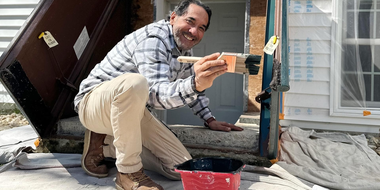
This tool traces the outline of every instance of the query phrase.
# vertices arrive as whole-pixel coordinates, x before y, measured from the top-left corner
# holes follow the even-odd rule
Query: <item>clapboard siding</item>
[[[290,66],[291,75],[289,77],[292,82],[295,82],[292,84],[297,85],[301,85],[301,84],[297,84],[298,82],[305,81],[310,81],[308,82],[317,81],[321,81],[325,82],[326,81],[331,81],[329,80],[330,76],[330,69],[328,68],[320,68],[316,66],[309,66],[311,67],[305,66]],[[302,85],[306,85],[304,84],[302,84]]]
[[[28,17],[32,12],[40,0],[0,0],[0,56],[5,50],[10,42],[17,33]]]
[[[284,107],[283,111],[286,121],[298,120],[307,121],[315,121],[311,118],[320,117],[328,117],[330,106],[330,96],[331,50],[331,44],[332,12],[331,1],[299,1],[291,0],[289,4],[289,29],[289,52],[290,90],[284,96]]]
[[[289,25],[290,23],[293,27],[298,26],[303,26],[301,27],[308,26],[322,26],[331,27],[331,23],[332,21],[331,17],[330,17],[325,14],[290,14],[288,18],[289,20]]]
[[[292,97],[286,99],[285,104],[286,107],[313,108],[325,109],[329,109],[329,96],[323,95],[308,94],[292,93],[287,93],[286,97]]]
[[[327,97],[330,93],[330,86],[329,81],[322,81],[324,82],[318,81],[310,81],[312,82],[304,81],[299,81],[295,82],[293,79],[289,84],[290,84],[292,90],[290,91],[292,92],[288,92],[287,95],[294,94],[301,94],[320,95],[327,95]]]
[[[374,115],[360,118],[353,114],[337,115],[332,114],[333,103],[331,98],[337,90],[332,88],[332,73],[339,74],[340,72],[334,70],[332,62],[334,49],[333,46],[336,32],[332,33],[336,20],[332,19],[334,3],[334,0],[290,0],[288,17],[289,25],[289,66],[290,90],[283,95],[282,113],[286,116],[279,123],[284,126],[297,126],[305,128],[338,130],[362,132],[379,132],[379,126],[380,120],[378,116]],[[340,88],[342,85],[335,85],[334,88]]]
[[[315,55],[316,54],[330,54],[331,52],[331,40],[315,39],[309,39],[297,38],[295,37],[294,39],[290,39],[289,41],[290,51],[291,54],[305,54],[309,53],[310,54],[313,59]],[[311,29],[304,32],[305,33],[312,33],[314,29]],[[319,66],[319,63],[314,63],[313,61],[313,65],[318,66]],[[305,56],[308,57],[308,55]]]
[[[330,54],[313,54],[315,55],[311,58],[308,58],[306,54],[308,53],[299,53],[300,56],[295,56],[293,53],[289,55],[289,66],[296,66],[294,65],[301,66],[308,66],[308,61],[312,61],[318,64],[316,65],[320,68],[330,68],[331,63],[330,65],[331,58]]]
[[[35,7],[38,4],[39,0],[0,0],[0,5],[5,6],[19,6],[17,7],[31,6]]]
[[[299,40],[303,42],[306,42],[306,40],[311,40],[315,42],[313,43],[321,41],[328,42],[331,40],[331,27],[321,26],[306,26],[302,27],[298,26],[293,26],[295,27],[289,28],[289,40]]]
[[[0,56],[1,56],[24,23],[36,6],[40,0],[0,0]],[[0,83],[0,103],[7,102],[5,103],[13,102],[12,98],[9,95],[4,87]]]
[[[307,13],[305,14],[314,13],[323,13],[321,14],[331,13],[332,11],[332,7],[333,5],[332,0],[290,0],[289,3],[289,12],[292,13]],[[310,7],[310,2],[313,5],[311,6]]]

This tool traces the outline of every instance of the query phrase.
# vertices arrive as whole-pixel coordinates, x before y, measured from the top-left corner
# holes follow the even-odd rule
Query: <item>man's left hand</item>
[[[242,128],[226,122],[223,122],[215,120],[208,123],[209,128],[212,130],[219,131],[223,131],[227,132],[232,131],[243,131],[244,129]]]

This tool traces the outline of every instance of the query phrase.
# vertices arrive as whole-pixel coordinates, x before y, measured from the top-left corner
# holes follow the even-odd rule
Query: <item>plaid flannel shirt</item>
[[[111,80],[125,73],[140,73],[147,79],[149,86],[149,99],[146,106],[156,109],[170,109],[182,107],[188,105],[196,115],[205,121],[212,116],[209,107],[208,109],[209,100],[203,92],[197,92],[195,89],[193,64],[181,63],[177,61],[177,57],[181,55],[191,56],[192,51],[179,51],[174,41],[172,27],[168,21],[162,20],[161,21],[150,24],[126,36],[108,53],[104,59],[93,68],[88,77],[81,82],[79,91],[74,100],[75,111],[78,111],[77,107],[84,95],[103,82]]]

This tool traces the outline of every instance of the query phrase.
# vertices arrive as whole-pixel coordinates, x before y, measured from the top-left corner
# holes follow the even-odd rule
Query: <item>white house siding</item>
[[[331,83],[331,73],[335,73],[332,63],[332,55],[334,52],[334,47],[335,31],[333,34],[336,19],[333,19],[334,4],[334,0],[290,0],[288,12],[289,46],[290,86],[290,90],[284,94],[282,114],[283,112],[285,118],[279,122],[283,126],[297,126],[305,128],[364,132],[379,133],[380,116],[373,115],[368,117],[360,116],[357,113],[354,118],[348,114],[344,116],[331,116],[332,100],[331,87],[335,87]]]
[[[28,17],[36,6],[40,0],[0,0],[0,57],[8,46],[11,41],[17,33]],[[1,83],[0,85],[0,103],[7,102],[5,103],[13,102],[12,98],[9,95]]]

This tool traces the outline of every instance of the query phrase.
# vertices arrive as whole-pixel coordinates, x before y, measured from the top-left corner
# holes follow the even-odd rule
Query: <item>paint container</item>
[[[181,164],[175,166],[175,171],[181,173],[182,183],[185,190],[238,190],[240,186],[240,178],[241,170],[246,166],[243,162],[239,160],[228,158],[201,158],[199,159],[195,159],[189,160]]]

